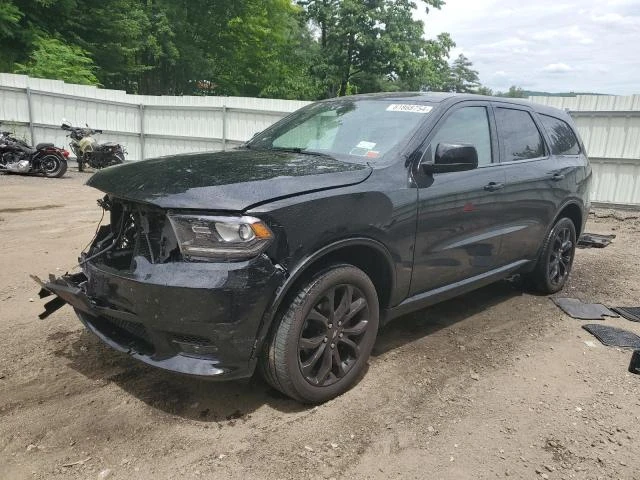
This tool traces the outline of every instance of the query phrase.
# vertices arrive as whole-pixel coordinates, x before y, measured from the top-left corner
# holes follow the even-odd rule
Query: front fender
[[[265,312],[257,332],[254,348],[251,358],[255,361],[261,348],[268,334],[274,319],[283,301],[294,285],[308,270],[319,263],[322,259],[339,250],[348,247],[365,247],[372,248],[379,252],[385,259],[387,267],[391,273],[391,292],[395,288],[396,280],[396,271],[392,255],[382,243],[374,239],[366,237],[354,237],[340,240],[327,245],[307,256],[294,267],[288,274],[287,278],[276,291],[271,302]]]

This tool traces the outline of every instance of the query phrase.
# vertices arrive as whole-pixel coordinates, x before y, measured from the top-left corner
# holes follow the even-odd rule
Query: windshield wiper
[[[299,147],[272,147],[264,149],[267,150],[289,152],[301,154],[305,155],[320,156],[334,158],[334,156],[328,153],[311,150],[303,149]]]

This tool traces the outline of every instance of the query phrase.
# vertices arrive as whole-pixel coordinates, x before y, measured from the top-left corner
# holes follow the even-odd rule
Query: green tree
[[[2,45],[0,48],[0,71],[5,71],[10,69],[17,56],[13,41],[20,31],[20,21],[23,15],[19,8],[10,1],[4,0],[0,0],[0,41]]]
[[[447,33],[432,40],[423,39],[424,25],[412,17],[418,3],[412,0],[233,0],[0,0],[0,67],[2,71],[38,72],[51,78],[73,78],[65,63],[70,60],[83,82],[96,83],[141,94],[265,96],[279,98],[315,99],[330,96],[376,91],[421,90],[443,90],[450,84],[449,51],[456,45]],[[419,8],[441,8],[443,0],[422,0]],[[43,42],[51,42],[51,51],[46,49]]]
[[[94,74],[95,66],[91,58],[80,48],[66,43],[60,40],[53,38],[39,37],[34,44],[35,49],[31,55],[28,62],[24,64],[16,64],[16,73],[21,73],[34,77],[63,80],[70,83],[93,85],[100,83]]]
[[[0,3],[0,38],[8,38],[13,37],[18,29],[19,22],[23,15],[21,11],[11,2],[7,0],[2,0]]]
[[[527,95],[521,87],[513,86],[511,86],[507,92],[499,92],[495,95],[502,97],[519,98],[526,98]]]
[[[493,90],[490,88],[486,86],[480,85],[475,91],[474,93],[481,95],[489,96],[493,96],[494,94]]]
[[[410,0],[302,0],[297,2],[304,7],[310,21],[319,33],[319,43],[321,51],[320,61],[313,70],[314,75],[322,81],[325,96],[345,95],[350,93],[371,91],[381,87],[393,88],[397,81],[415,84],[423,83],[432,69],[430,53],[447,45],[441,40],[429,42],[423,38],[424,26],[422,22],[413,19],[413,13],[416,3]],[[440,8],[443,4],[443,0],[426,0],[421,2],[428,12],[429,7]]]
[[[475,89],[480,86],[478,72],[472,68],[473,64],[465,55],[461,54],[453,61],[450,70],[450,82],[448,86],[448,90],[460,93],[474,93]]]

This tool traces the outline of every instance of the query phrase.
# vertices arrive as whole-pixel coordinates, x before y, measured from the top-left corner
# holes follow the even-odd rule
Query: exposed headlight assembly
[[[176,236],[181,253],[185,259],[219,260],[225,261],[249,259],[258,255],[264,251],[273,239],[273,232],[259,219],[247,216],[237,217],[176,214],[169,214],[168,216]]]

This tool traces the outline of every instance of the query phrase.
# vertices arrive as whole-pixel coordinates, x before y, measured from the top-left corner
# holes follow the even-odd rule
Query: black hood
[[[351,185],[364,181],[370,175],[372,168],[366,165],[344,162],[328,156],[303,154],[291,152],[243,149],[224,152],[214,152],[171,156],[130,163],[101,170],[90,178],[86,184],[120,198],[152,204],[165,208],[177,208],[242,211],[252,206],[276,199],[312,191]]]

